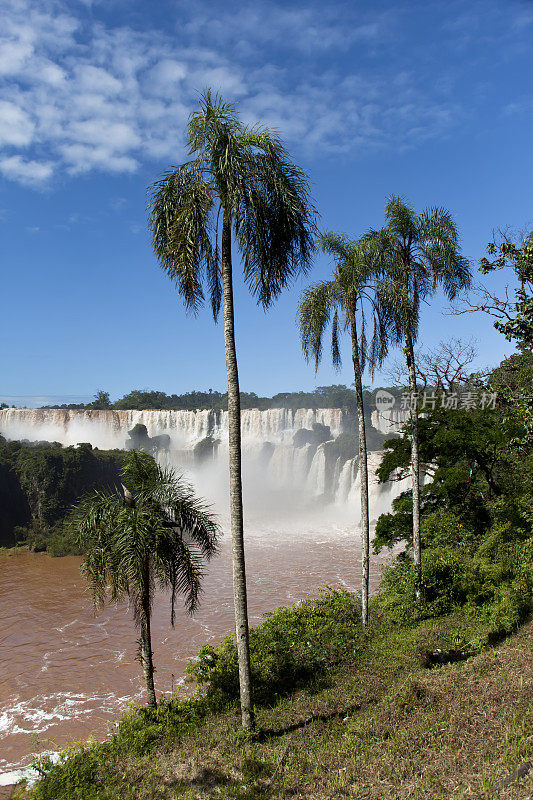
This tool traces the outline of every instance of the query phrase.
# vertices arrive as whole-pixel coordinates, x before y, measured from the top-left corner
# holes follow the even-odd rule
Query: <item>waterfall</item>
[[[409,411],[398,408],[389,408],[381,410],[373,410],[371,413],[371,423],[374,428],[385,435],[398,434],[402,432],[402,428],[409,420]]]
[[[243,475],[257,496],[273,489],[278,500],[284,492],[285,503],[321,500],[338,505],[359,505],[359,475],[358,458],[346,458],[330,447],[339,435],[354,430],[355,418],[345,409],[301,409],[275,408],[266,410],[250,409],[242,411]],[[228,416],[226,411],[199,410],[195,411],[31,409],[8,408],[0,410],[0,433],[7,438],[34,441],[56,441],[68,447],[85,441],[101,449],[124,448],[130,431],[136,425],[145,425],[149,437],[166,434],[171,442],[164,459],[186,473],[191,473],[207,497],[224,496],[228,450]],[[393,498],[406,489],[406,482],[381,485],[376,483],[375,471],[381,459],[381,452],[369,453],[370,500],[374,508],[388,511]],[[371,419],[373,426],[387,433],[404,422],[405,412],[397,410],[373,412]],[[199,451],[208,441],[213,449]]]

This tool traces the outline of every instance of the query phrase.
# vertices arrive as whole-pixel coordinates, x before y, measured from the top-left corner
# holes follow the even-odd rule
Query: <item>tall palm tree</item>
[[[386,355],[391,337],[394,333],[389,315],[381,294],[374,240],[365,237],[353,243],[340,234],[326,233],[320,239],[322,250],[333,256],[336,266],[332,280],[311,285],[302,295],[299,306],[299,326],[303,350],[307,360],[313,356],[316,370],[321,359],[325,329],[331,321],[332,339],[332,358],[334,366],[340,369],[341,361],[339,342],[339,323],[348,331],[351,339],[358,419],[358,441],[361,484],[362,594],[362,621],[365,626],[368,621],[369,571],[369,509],[366,431],[362,378],[365,367],[369,365],[371,373],[382,362]],[[367,340],[367,329],[370,322],[373,334]]]
[[[171,624],[174,625],[177,593],[184,595],[185,608],[192,614],[198,604],[204,560],[209,560],[216,551],[219,528],[204,502],[195,497],[190,487],[181,482],[171,469],[163,469],[146,453],[132,451],[126,454],[121,474],[124,481],[121,492],[96,492],[81,501],[73,511],[73,520],[79,534],[80,543],[86,554],[81,569],[91,585],[95,606],[101,606],[108,595],[113,602],[128,597],[133,607],[135,624],[140,628],[139,657],[144,674],[149,707],[156,707],[150,627],[155,587],[171,588]]]
[[[450,300],[471,285],[471,272],[469,262],[461,253],[458,231],[451,213],[442,207],[428,208],[419,214],[399,196],[390,196],[385,209],[386,226],[381,230],[373,233],[373,237],[380,250],[380,257],[389,305],[393,308],[397,332],[405,342],[404,350],[409,375],[410,407],[413,522],[413,554],[416,576],[416,592],[418,601],[422,601],[421,564],[420,495],[420,469],[418,423],[418,393],[414,347],[419,331],[420,303],[435,294],[440,286]]]
[[[199,110],[190,116],[187,143],[191,160],[168,171],[152,188],[150,204],[150,225],[153,237],[153,247],[161,266],[175,283],[188,309],[195,312],[204,300],[204,282],[207,288],[215,321],[222,301],[228,389],[230,508],[232,538],[234,599],[242,720],[243,728],[254,726],[250,664],[243,527],[241,460],[240,399],[234,327],[232,256],[232,237],[241,255],[245,282],[258,303],[267,308],[292,279],[309,268],[313,247],[315,212],[311,204],[306,174],[292,163],[278,136],[262,126],[246,127],[240,122],[234,107],[208,91],[201,97]]]

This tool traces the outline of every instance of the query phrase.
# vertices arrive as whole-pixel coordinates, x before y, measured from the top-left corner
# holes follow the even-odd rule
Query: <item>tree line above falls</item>
[[[101,390],[97,392],[93,401],[86,404],[68,404],[47,406],[43,408],[58,408],[86,410],[103,410],[107,409],[124,410],[195,410],[200,409],[227,410],[227,394],[211,389],[204,391],[194,390],[180,395],[176,394],[169,395],[161,391],[143,389],[133,390],[116,401],[112,403],[109,393]],[[356,410],[356,395],[354,390],[341,384],[315,388],[312,392],[283,392],[270,397],[261,397],[254,393],[240,392],[241,409],[255,409],[264,410],[274,408],[286,408],[295,410],[302,408],[345,408],[355,414]],[[369,406],[373,397],[373,392],[365,391],[365,401]]]

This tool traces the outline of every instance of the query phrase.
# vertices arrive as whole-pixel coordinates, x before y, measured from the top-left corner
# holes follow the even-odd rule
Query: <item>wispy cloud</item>
[[[24,160],[20,155],[15,155],[0,159],[0,173],[6,178],[31,186],[40,186],[45,183],[53,176],[54,166],[50,161]]]
[[[208,86],[237,101],[245,121],[259,122],[278,128],[284,137],[304,151],[336,154],[390,147],[405,148],[444,134],[462,122],[462,105],[445,90],[446,74],[431,86],[417,70],[399,70],[375,58],[381,47],[392,46],[400,34],[398,11],[350,13],[344,4],[293,6],[264,1],[240,5],[237,22],[234,8],[205,0],[175,3],[173,24],[157,31],[146,14],[145,28],[132,22],[126,12],[137,3],[113,3],[131,25],[115,26],[98,19],[99,2],[66,3],[59,0],[2,0],[5,24],[0,39],[0,171],[5,178],[34,186],[43,185],[61,173],[77,175],[97,170],[112,173],[131,173],[147,161],[177,161],[183,156],[183,130],[199,91]],[[465,25],[464,19],[457,19],[455,31]],[[518,24],[522,30],[527,23],[527,13]]]

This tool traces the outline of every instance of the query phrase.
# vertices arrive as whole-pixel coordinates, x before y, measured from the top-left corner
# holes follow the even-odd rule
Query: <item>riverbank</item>
[[[71,753],[62,765],[45,767],[45,777],[25,796],[37,800],[160,800],[223,797],[245,800],[292,797],[299,799],[346,797],[363,800],[495,798],[529,798],[533,789],[532,773],[528,766],[533,759],[533,624],[529,622],[498,645],[488,644],[494,632],[478,617],[462,611],[409,626],[389,625],[375,601],[370,628],[363,634],[357,620],[357,602],[349,594],[336,592],[324,607],[311,601],[268,618],[259,637],[263,703],[257,710],[258,736],[242,738],[236,705],[216,711],[216,703],[223,707],[224,670],[211,674],[208,694],[195,701],[162,703],[157,713],[141,710],[124,717],[113,740]],[[285,638],[277,654],[267,645],[281,638]],[[291,630],[297,652],[288,658]],[[314,666],[311,675],[301,671],[306,661]],[[447,658],[460,659],[456,663],[438,664]],[[224,664],[224,653],[218,650],[219,664]]]
[[[27,553],[32,552],[28,545],[17,545],[12,547],[0,547],[0,557],[12,557],[18,555],[22,553]],[[34,553],[35,555],[39,555],[39,553]]]
[[[0,717],[1,723],[0,774],[28,766],[33,753],[61,749],[91,736],[103,741],[130,702],[143,703],[142,673],[135,658],[137,633],[128,604],[108,605],[95,616],[91,595],[79,571],[80,557],[55,558],[16,550],[12,556],[1,559],[0,602],[0,639],[3,643],[0,685]],[[256,576],[249,598],[250,624],[257,625],[265,614],[281,606],[291,606],[307,596],[314,595],[325,585],[357,589],[360,579],[360,553],[351,528],[326,528],[320,519],[315,528],[293,525],[290,531],[252,523],[248,527],[247,561],[250,572]],[[169,596],[159,592],[154,600],[152,629],[157,696],[168,697],[180,687],[187,663],[205,643],[216,644],[234,627],[230,536],[223,536],[219,555],[211,562],[205,577],[201,606],[192,618],[178,604],[175,629],[171,628]],[[383,559],[372,561],[371,588],[377,590]],[[23,603],[12,600],[24,597]]]

